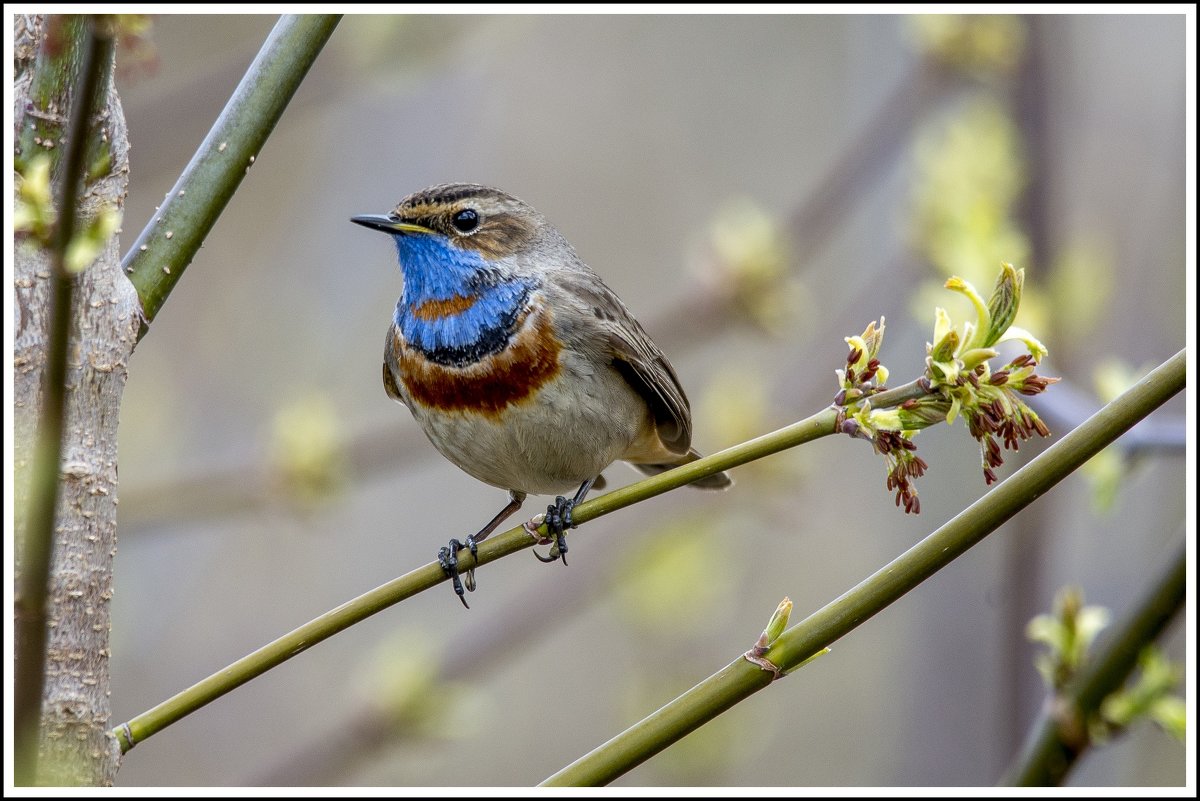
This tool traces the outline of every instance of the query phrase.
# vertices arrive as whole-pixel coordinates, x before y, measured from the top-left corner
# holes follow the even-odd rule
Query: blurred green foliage
[[[1010,15],[978,15],[918,14],[907,18],[906,32],[911,43],[925,56],[968,73],[981,80],[988,81],[1012,72],[1016,68],[1024,54],[1027,35],[1025,22],[1021,17]]]

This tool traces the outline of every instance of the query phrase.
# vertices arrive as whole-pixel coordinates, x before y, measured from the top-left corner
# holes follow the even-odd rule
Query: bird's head
[[[454,183],[434,186],[406,196],[388,215],[366,215],[351,217],[352,222],[393,235],[396,243],[402,268],[408,277],[411,272],[432,269],[482,269],[510,267],[539,239],[547,225],[543,217],[526,203],[500,190],[477,184]]]

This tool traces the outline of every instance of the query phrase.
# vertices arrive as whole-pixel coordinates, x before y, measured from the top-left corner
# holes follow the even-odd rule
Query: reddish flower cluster
[[[1014,371],[1034,368],[1038,364],[1029,354],[1023,354],[1012,361],[1008,367],[993,374],[987,383],[994,387],[1003,387],[1009,397],[996,397],[989,401],[981,401],[972,407],[964,406],[963,413],[966,418],[971,436],[980,442],[985,482],[989,485],[999,480],[993,469],[1003,464],[1002,449],[997,436],[1007,450],[1018,451],[1021,440],[1030,440],[1035,433],[1043,437],[1049,436],[1050,431],[1043,421],[1022,402],[1010,394],[1014,392],[1032,396],[1044,391],[1047,386],[1056,382],[1057,378],[1039,376],[1031,372],[1018,382],[1009,381]],[[983,365],[966,375],[975,388],[979,386],[977,375],[983,375]]]
[[[876,451],[886,457],[890,464],[886,485],[889,491],[896,490],[895,502],[897,506],[903,506],[906,513],[919,514],[920,510],[919,498],[909,479],[921,477],[928,467],[927,463],[920,457],[915,454],[916,446],[912,440],[905,437],[898,431],[877,431],[873,443]]]

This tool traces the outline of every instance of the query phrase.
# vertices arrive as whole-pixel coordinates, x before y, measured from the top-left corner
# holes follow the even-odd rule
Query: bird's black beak
[[[397,220],[387,215],[362,215],[352,217],[350,221],[371,229],[391,234],[404,233],[433,233],[432,229],[415,224]]]

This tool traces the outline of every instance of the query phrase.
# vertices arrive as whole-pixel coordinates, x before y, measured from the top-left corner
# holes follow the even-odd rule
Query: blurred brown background
[[[401,196],[435,182],[478,181],[509,190],[544,212],[628,304],[671,357],[692,400],[698,449],[709,453],[808,415],[830,402],[847,337],[886,314],[885,360],[898,384],[920,372],[936,303],[961,321],[968,309],[936,286],[953,270],[987,290],[1001,259],[1028,268],[1022,323],[1051,348],[1044,373],[1062,376],[1084,399],[1065,418],[1099,406],[1096,380],[1158,364],[1185,344],[1184,18],[1179,15],[911,19],[903,16],[518,16],[347,16],[132,361],[121,426],[121,488],[112,670],[115,722],[122,722],[305,621],[432,558],[448,537],[475,531],[506,499],[441,459],[380,385],[381,342],[402,283],[389,242],[349,224],[351,214],[387,212]],[[791,596],[797,621],[877,569],[985,492],[977,448],[959,425],[922,433],[921,516],[905,517],[884,489],[884,464],[864,443],[834,437],[734,471],[738,485],[724,496],[679,491],[586,525],[571,541],[570,568],[519,555],[483,569],[468,613],[446,587],[417,596],[320,645],[138,746],[119,773],[119,784],[532,785],[659,707],[749,648],[781,597]],[[1023,626],[1068,582],[1120,616],[1184,536],[1183,454],[1169,449],[1075,475],[933,579],[834,645],[831,652],[621,779],[619,785],[987,785],[998,781],[1044,698]],[[158,56],[126,67],[119,85],[129,124],[132,174],[122,242],[131,243],[202,139],[276,20],[270,16],[160,16],[150,36]],[[1184,746],[1146,725],[1082,761],[1074,785],[1182,785]],[[1043,444],[1034,442],[998,471],[1006,477]],[[1183,659],[1182,625],[1165,640],[1173,657]],[[637,476],[619,464],[606,474],[618,486]],[[1071,426],[1046,414],[1057,437]],[[1159,415],[1182,416],[1180,397]]]

